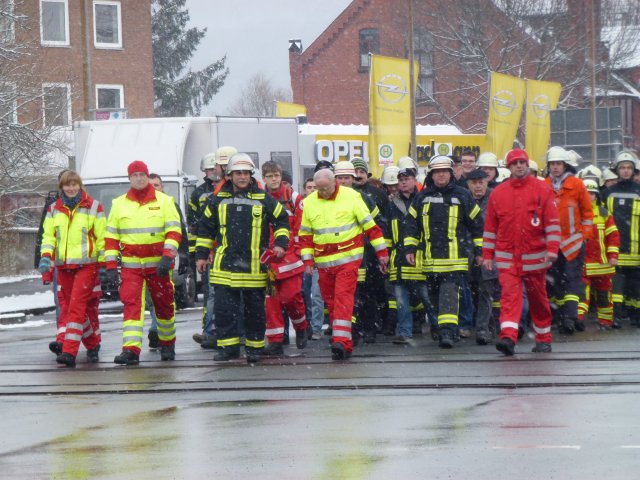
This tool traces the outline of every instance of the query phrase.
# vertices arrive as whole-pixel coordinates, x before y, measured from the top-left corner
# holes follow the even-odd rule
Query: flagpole
[[[410,157],[417,163],[416,132],[416,120],[415,97],[414,65],[414,44],[413,11],[413,0],[409,0],[409,80],[410,86],[409,90],[410,94],[410,118],[411,134]]]

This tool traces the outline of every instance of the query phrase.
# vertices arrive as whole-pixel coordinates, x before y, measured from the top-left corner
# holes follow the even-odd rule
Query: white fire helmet
[[[353,164],[349,161],[338,161],[334,166],[334,176],[345,175],[350,175],[356,178],[355,168]]]
[[[577,176],[583,180],[592,179],[602,186],[603,179],[602,181],[602,172],[599,168],[594,165],[588,165],[582,169],[578,172]]]
[[[400,169],[408,168],[417,170],[418,167],[412,158],[407,156],[404,156],[399,159],[397,163],[397,167]]]
[[[586,188],[589,192],[598,193],[599,193],[599,187],[597,182],[593,179],[584,179],[583,182]]]
[[[427,172],[430,173],[435,170],[442,169],[449,169],[453,174],[453,163],[452,159],[446,156],[442,155],[438,155],[431,158],[428,163]]]
[[[385,168],[382,174],[381,179],[382,183],[386,185],[398,185],[398,172],[401,170],[396,166],[390,165]]]
[[[205,171],[206,169],[210,169],[215,167],[216,166],[216,162],[215,158],[216,156],[215,152],[210,152],[212,153],[208,153],[202,157],[201,162],[201,171]]]
[[[498,170],[498,174],[496,178],[496,183],[501,183],[511,177],[511,171],[508,169],[504,167],[499,167]]]
[[[231,157],[238,153],[237,148],[230,146],[222,146],[217,149],[215,153],[215,160],[218,165],[227,165],[229,162]]]
[[[498,168],[499,164],[497,156],[491,152],[484,152],[479,155],[477,163],[477,168],[484,167],[489,167]]]
[[[245,153],[236,153],[229,159],[226,171],[229,174],[234,171],[250,171],[252,175],[255,171],[255,165],[253,161],[249,155]]]

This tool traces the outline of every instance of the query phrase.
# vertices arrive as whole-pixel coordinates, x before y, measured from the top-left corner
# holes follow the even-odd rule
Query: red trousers
[[[535,342],[540,343],[551,343],[552,339],[551,330],[551,313],[546,290],[546,270],[534,273],[519,275],[511,271],[499,270],[499,281],[501,288],[500,332],[499,339],[510,338],[515,344],[518,339],[518,329],[522,312],[523,294],[523,282],[526,288],[531,318],[535,334]]]
[[[284,330],[284,320],[282,314],[282,308],[284,307],[296,331],[306,331],[308,325],[305,314],[305,306],[302,294],[302,274],[275,281],[276,294],[275,297],[268,295],[266,297],[266,335],[269,343],[279,342],[283,342]]]
[[[343,344],[347,352],[351,352],[353,348],[352,337],[352,322],[355,293],[357,285],[359,261],[318,269],[319,275],[319,285],[321,294],[329,313],[329,319],[332,330],[332,341]]]
[[[591,292],[593,288],[595,299],[596,297],[597,317],[598,322],[602,325],[611,325],[613,321],[612,281],[613,275],[603,275],[601,276],[583,277],[583,282],[585,285],[585,296],[581,298],[578,308],[579,320],[583,320],[585,314],[589,311]]]
[[[94,349],[99,345],[101,340],[98,316],[98,306],[99,300],[94,291],[97,281],[99,286],[98,267],[97,263],[76,269],[58,269],[59,297],[61,310],[56,341],[63,343],[63,352],[77,356],[81,341],[87,350]]]
[[[142,346],[145,306],[146,288],[148,287],[157,317],[159,342],[160,346],[167,346],[174,345],[176,337],[175,318],[174,287],[170,275],[164,276],[157,276],[155,268],[146,269],[122,267],[121,274],[120,298],[124,306],[123,313],[124,320],[123,325],[123,349],[132,351],[139,355]]]

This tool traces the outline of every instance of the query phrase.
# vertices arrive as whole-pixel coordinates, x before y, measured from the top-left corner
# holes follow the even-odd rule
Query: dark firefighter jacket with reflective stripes
[[[209,197],[213,194],[215,187],[212,182],[208,177],[204,177],[204,182],[195,188],[191,195],[187,212],[187,222],[190,232],[197,233],[198,224]]]
[[[481,255],[483,225],[480,220],[480,209],[475,203],[469,191],[451,182],[443,188],[436,187],[431,180],[427,185],[414,199],[405,220],[406,233],[403,240],[408,253],[414,253],[422,242],[423,254],[423,272],[428,273],[443,273],[455,271],[468,271],[468,259],[470,253],[464,238],[468,233],[473,240],[475,257]]]
[[[620,234],[619,267],[627,267],[640,266],[640,186],[631,180],[620,180],[617,184],[607,189],[603,194],[607,209],[613,215],[615,222]]]
[[[247,190],[234,192],[232,182],[226,182],[217,195],[210,197],[198,227],[198,237],[196,247],[196,259],[207,259],[215,238],[217,244],[210,276],[210,283],[235,288],[265,288],[267,279],[267,268],[260,263],[260,256],[269,247],[270,225],[273,229],[274,245],[287,249],[290,234],[288,216],[284,208],[270,195],[258,188],[254,179]]]
[[[389,278],[391,282],[404,281],[424,281],[426,278],[422,270],[422,252],[423,248],[418,248],[416,254],[415,266],[409,265],[406,259],[406,249],[404,243],[405,218],[414,199],[419,192],[416,187],[407,200],[399,191],[389,203],[389,226],[385,233],[386,247],[390,249]]]

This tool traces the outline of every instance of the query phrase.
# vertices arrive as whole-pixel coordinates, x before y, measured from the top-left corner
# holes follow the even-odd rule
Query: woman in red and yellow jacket
[[[100,333],[97,324],[92,324],[87,317],[88,306],[94,294],[94,288],[98,282],[100,264],[104,264],[104,236],[106,228],[106,220],[102,205],[84,192],[81,177],[75,171],[66,171],[59,180],[60,198],[50,206],[45,219],[39,266],[40,273],[44,273],[51,270],[53,260],[57,269],[61,294],[64,299],[60,316],[59,329],[65,333],[60,351],[56,359],[58,363],[73,367],[75,363],[81,341],[87,349],[87,359],[93,363],[97,362],[100,345]]]

